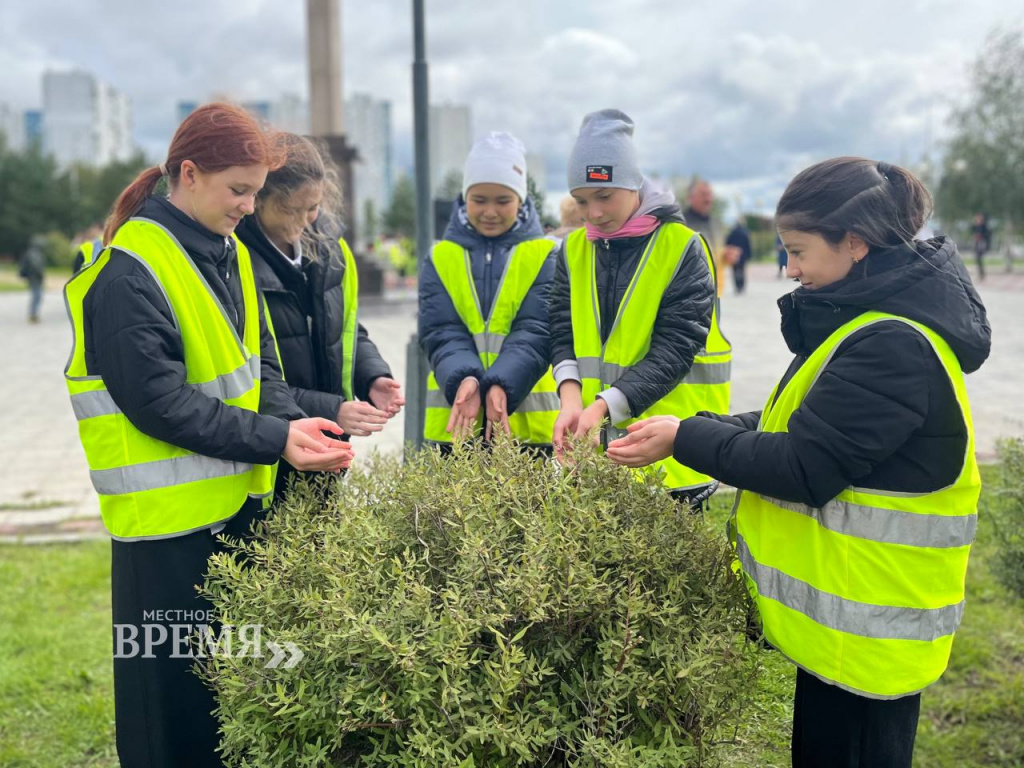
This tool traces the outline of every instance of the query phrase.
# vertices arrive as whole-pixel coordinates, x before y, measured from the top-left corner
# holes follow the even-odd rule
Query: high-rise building
[[[309,103],[295,94],[286,94],[276,101],[264,100],[249,100],[238,102],[224,94],[211,95],[207,101],[183,100],[178,101],[176,107],[177,122],[179,124],[200,106],[213,101],[225,101],[237,103],[260,121],[277,129],[302,134],[309,133]]]
[[[445,104],[443,105],[431,105],[429,111],[429,154],[431,185],[431,192],[434,196],[450,174],[457,173],[461,176],[466,158],[472,145],[471,115],[469,106]]]
[[[44,124],[43,112],[39,109],[33,109],[24,111],[24,129],[26,141],[29,145],[35,143],[42,147],[43,142]]]
[[[44,147],[63,166],[77,163],[101,166],[117,160],[128,160],[134,152],[132,137],[132,108],[128,97],[85,71],[45,72],[43,80],[43,109],[45,116]]]
[[[21,111],[10,104],[0,103],[0,132],[3,136],[4,143],[6,147],[17,152],[22,150],[26,144],[24,123]]]
[[[389,101],[377,100],[366,94],[356,93],[344,103],[345,123],[348,143],[359,152],[359,161],[353,164],[355,200],[346,202],[352,209],[356,223],[356,231],[363,242],[370,241],[372,235],[380,233],[379,220],[390,203],[393,185],[393,151],[391,125],[391,106]],[[370,223],[370,215],[376,220]]]
[[[310,107],[308,101],[293,93],[283,95],[270,105],[270,121],[275,129],[306,135],[310,133]]]

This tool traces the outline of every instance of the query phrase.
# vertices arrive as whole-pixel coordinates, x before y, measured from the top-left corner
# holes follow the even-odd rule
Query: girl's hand
[[[672,456],[674,444],[680,420],[672,416],[664,415],[649,418],[630,425],[627,429],[628,435],[613,441],[608,445],[607,454],[610,459],[619,464],[629,467],[643,467]]]
[[[366,437],[372,433],[381,431],[388,420],[388,414],[376,408],[370,403],[359,401],[345,401],[339,409],[337,420],[347,434]]]
[[[324,435],[324,431],[339,435],[343,433],[342,427],[331,421],[321,418],[308,418],[290,422],[288,438],[282,457],[296,469],[306,471],[324,471],[337,472],[344,468],[348,468],[354,455],[352,448],[348,443],[335,440]]]
[[[503,388],[496,385],[491,385],[486,396],[485,411],[486,419],[485,440],[490,441],[494,426],[496,426],[507,434],[511,433],[507,408],[507,394]]]
[[[458,388],[446,431],[456,438],[473,436],[481,406],[478,380],[474,377],[466,377]]]
[[[592,439],[596,446],[600,442],[600,435],[599,428],[608,417],[608,407],[606,402],[602,398],[597,398],[597,400],[581,412],[574,435],[578,438],[585,436],[593,431]]]
[[[369,394],[370,401],[381,411],[385,412],[389,419],[398,414],[406,402],[399,383],[392,379],[385,377],[377,377],[371,386]]]
[[[568,380],[561,383],[558,391],[560,396],[561,408],[554,426],[552,440],[557,459],[562,460],[564,452],[564,436],[575,434],[582,411],[582,392],[579,382]]]

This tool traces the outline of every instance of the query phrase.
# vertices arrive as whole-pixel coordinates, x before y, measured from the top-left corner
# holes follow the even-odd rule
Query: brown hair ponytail
[[[800,172],[788,185],[777,206],[776,221],[779,230],[796,230],[819,234],[832,244],[837,244],[849,233],[857,234],[870,247],[881,248],[910,243],[932,212],[932,198],[922,182],[909,171],[901,167],[860,157],[838,157],[818,163]]]
[[[203,173],[216,173],[235,166],[264,165],[271,169],[278,167],[283,160],[284,153],[276,144],[273,134],[265,132],[254,118],[241,107],[224,103],[212,103],[195,110],[181,123],[172,140],[165,163],[142,172],[119,196],[107,221],[103,237],[104,243],[109,245],[119,228],[139,210],[148,196],[152,194],[165,168],[171,188],[178,182],[182,161],[191,160]]]

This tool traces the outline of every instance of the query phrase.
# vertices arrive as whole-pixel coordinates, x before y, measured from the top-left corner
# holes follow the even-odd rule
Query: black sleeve
[[[732,424],[748,430],[756,430],[759,424],[762,411],[756,411],[730,415],[704,411],[699,412],[695,415],[707,418],[716,421],[728,424]]]
[[[393,378],[392,371],[385,361],[363,325],[359,323],[356,341],[356,352],[354,376],[354,394],[360,401],[371,402],[369,394],[374,381],[378,378]]]
[[[506,391],[508,413],[514,412],[533,388],[548,368],[550,352],[550,340],[548,320],[549,297],[554,269],[554,257],[549,254],[519,309],[497,358],[481,379],[481,389],[484,394],[490,385],[500,385]]]
[[[332,421],[337,421],[339,409],[346,399],[342,396],[316,390],[305,389],[300,387],[291,386],[290,391],[298,407],[306,414],[311,417],[319,417],[328,419]]]
[[[101,290],[90,304],[90,335],[94,360],[114,401],[133,425],[145,434],[196,453],[214,458],[259,464],[272,464],[281,456],[287,441],[289,424],[283,419],[227,405],[202,393],[186,381],[183,344],[163,294],[150,276],[140,267],[136,267],[96,287]]]
[[[923,423],[928,412],[930,383],[946,374],[929,343],[916,331],[898,323],[881,323],[858,333],[843,343],[799,408],[790,417],[787,433],[762,433],[731,423],[696,415],[680,423],[673,452],[677,461],[739,488],[780,499],[820,507],[893,454]]]
[[[76,275],[83,267],[85,258],[83,251],[79,248],[73,260],[72,267],[72,276]]]
[[[575,359],[575,352],[572,326],[570,285],[565,250],[564,239],[555,256],[555,266],[549,303],[550,342],[551,350],[550,357],[551,365],[555,366],[567,359]]]
[[[472,336],[460,317],[432,262],[429,258],[424,264],[420,273],[418,323],[419,341],[440,388],[449,403],[453,402],[458,389],[467,375],[482,379],[484,371]]]
[[[715,292],[714,284],[703,251],[702,240],[696,239],[690,243],[677,273],[662,297],[656,318],[648,353],[642,360],[634,365],[613,384],[627,397],[632,415],[639,415],[674,389],[690,370],[695,356],[703,348],[710,329]]]
[[[284,382],[277,354],[277,346],[266,322],[263,292],[258,291],[261,350],[261,376],[260,413],[289,420],[305,418],[307,414],[298,405],[288,384]]]

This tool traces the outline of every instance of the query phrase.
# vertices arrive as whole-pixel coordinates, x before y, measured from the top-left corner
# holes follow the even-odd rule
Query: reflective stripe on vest
[[[443,241],[434,246],[430,257],[468,333],[472,336],[484,371],[489,369],[497,359],[518,312],[554,246],[550,239],[537,239],[519,243],[509,255],[487,318],[483,316],[473,277],[469,252],[453,242]],[[549,367],[509,418],[510,431],[522,442],[534,445],[550,445],[559,404],[555,382]],[[446,430],[452,410],[432,371],[427,377],[426,408],[424,435],[426,440],[439,443],[450,443],[453,437]],[[477,426],[478,431],[482,429],[483,417],[481,413]]]
[[[342,337],[342,350],[343,354],[341,378],[344,397],[348,400],[356,400],[354,389],[354,373],[356,357],[358,324],[358,297],[359,285],[357,268],[353,253],[343,237],[338,241],[342,251],[345,267],[343,280],[344,314]]]
[[[582,383],[584,407],[590,405],[600,392],[612,386],[647,355],[661,300],[694,243],[700,243],[700,251],[713,275],[710,253],[704,240],[695,232],[682,224],[668,223],[660,226],[650,238],[619,306],[608,338],[602,344],[600,306],[597,295],[597,262],[595,244],[587,240],[585,228],[571,233],[566,240],[566,264],[569,275],[574,349]],[[716,305],[705,347],[698,352],[688,373],[669,394],[638,416],[608,428],[610,438],[620,435],[628,424],[647,417],[665,414],[686,418],[700,411],[727,413],[729,406],[732,353],[731,346],[720,330]],[[673,491],[699,488],[709,483],[711,478],[682,465],[671,458],[654,464],[648,471],[663,471],[665,486]]]
[[[84,300],[110,258],[110,248],[101,251],[92,269],[80,271],[65,287],[65,298],[74,335],[72,352],[64,374],[105,524],[112,537],[126,540],[164,538],[210,527],[235,515],[248,496],[265,496],[272,490],[271,467],[206,457],[151,437],[134,427],[113,400],[100,376],[88,374],[85,361]],[[136,259],[151,275],[167,301],[184,350],[186,384],[200,396],[214,398],[228,405],[258,411],[260,390],[260,326],[256,288],[248,251],[236,241],[238,267],[243,297],[244,339],[240,339],[226,312],[185,250],[168,230],[149,219],[133,218],[119,229],[111,246]]]
[[[843,341],[869,325],[884,322],[902,322],[924,335],[950,379],[969,438],[960,474],[950,486],[930,493],[902,493],[850,487],[819,509],[743,491],[736,498],[733,527],[738,558],[758,605],[767,639],[790,659],[824,681],[871,698],[895,698],[919,692],[940,677],[948,662],[953,636],[963,614],[967,563],[976,528],[980,478],[974,452],[974,433],[962,370],[947,342],[926,327],[897,316],[869,311],[841,327],[815,350],[780,392],[776,386],[762,413],[760,431],[786,432],[791,419]]]

